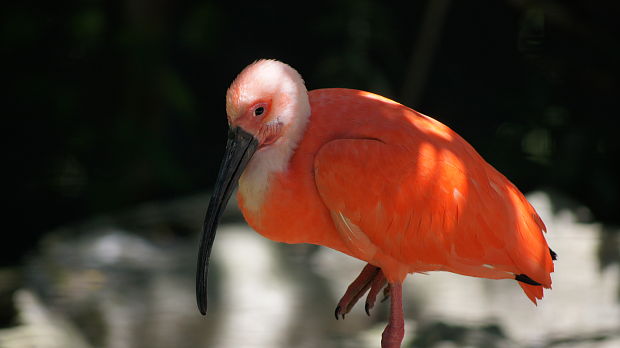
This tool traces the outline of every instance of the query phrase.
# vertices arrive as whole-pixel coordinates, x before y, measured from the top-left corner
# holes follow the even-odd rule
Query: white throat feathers
[[[243,199],[246,208],[252,211],[257,211],[261,206],[268,191],[272,174],[286,171],[290,160],[304,134],[311,112],[307,90],[301,77],[297,71],[285,64],[275,60],[259,60],[242,71],[230,87],[227,94],[227,111],[229,118],[254,100],[268,96],[272,103],[272,112],[274,116],[267,126],[281,128],[281,135],[275,142],[256,151],[239,180],[239,192]]]

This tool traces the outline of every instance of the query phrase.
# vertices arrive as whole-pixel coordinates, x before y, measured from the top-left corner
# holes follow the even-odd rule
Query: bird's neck
[[[268,193],[272,178],[274,174],[284,172],[288,169],[291,158],[303,138],[311,113],[307,93],[304,88],[297,97],[295,102],[277,119],[284,124],[282,136],[275,142],[270,145],[259,149],[251,159],[239,180],[239,192],[244,202],[244,208],[252,212],[257,212],[263,204],[266,194]]]

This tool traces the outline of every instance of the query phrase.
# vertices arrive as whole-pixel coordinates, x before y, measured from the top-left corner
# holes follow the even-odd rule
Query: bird
[[[519,284],[527,297],[535,304],[543,297],[543,288],[551,288],[556,253],[550,249],[544,236],[546,225],[518,188],[482,158],[470,144],[447,126],[436,120],[388,98],[361,90],[341,88],[327,88],[308,91],[300,74],[290,66],[275,59],[260,59],[245,67],[233,81],[226,93],[226,111],[229,127],[226,148],[205,217],[197,262],[196,293],[199,311],[205,316],[207,309],[207,281],[209,260],[221,214],[233,192],[237,190],[238,205],[249,226],[263,236],[277,242],[315,244],[333,249],[363,261],[366,265],[344,293],[334,312],[336,319],[343,318],[366,293],[365,311],[368,315],[381,291],[390,301],[388,323],[381,336],[381,348],[400,348],[404,335],[404,317],[402,299],[402,284],[408,274],[443,271],[469,276],[493,279],[510,279]]]

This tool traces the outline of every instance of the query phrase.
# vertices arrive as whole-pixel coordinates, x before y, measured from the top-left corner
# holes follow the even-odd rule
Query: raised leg
[[[370,316],[370,310],[373,308],[376,301],[376,298],[381,289],[385,287],[387,283],[386,279],[382,272],[379,272],[372,281],[370,286],[370,290],[367,297],[365,305],[365,310],[368,316]],[[387,298],[389,295],[386,294],[385,297]]]
[[[349,313],[351,309],[355,304],[368,290],[377,274],[381,274],[381,269],[370,264],[367,264],[358,276],[349,286],[336,307],[335,314],[336,319],[339,319],[340,314],[344,320],[345,314]]]
[[[382,335],[381,346],[383,348],[400,348],[404,335],[404,320],[402,300],[402,283],[390,283],[389,285],[391,301],[390,306],[390,313],[389,322]]]

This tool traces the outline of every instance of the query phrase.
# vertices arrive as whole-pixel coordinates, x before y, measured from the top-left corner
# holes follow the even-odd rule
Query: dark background
[[[0,34],[5,91],[3,104],[5,165],[8,206],[0,264],[15,264],[37,245],[38,239],[50,229],[99,214],[121,211],[142,202],[164,200],[210,190],[214,182],[226,135],[224,98],[227,87],[241,69],[257,58],[275,58],[290,64],[302,74],[308,88],[344,87],[368,90],[390,97],[442,121],[463,136],[490,162],[524,191],[543,188],[560,191],[590,208],[596,221],[618,225],[620,140],[617,127],[620,73],[619,6],[618,1],[530,1],[520,0],[379,2],[366,0],[295,2],[269,2],[141,0],[116,1],[89,0],[72,2],[2,2]]]

